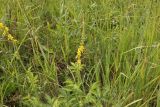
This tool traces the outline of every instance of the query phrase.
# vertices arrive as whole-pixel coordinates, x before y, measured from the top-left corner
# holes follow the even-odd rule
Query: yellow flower
[[[16,38],[15,40],[14,38],[9,32],[9,28],[2,23],[0,23],[0,29],[3,30],[3,36],[7,38],[9,40],[13,42],[17,42]]]
[[[8,34],[7,39],[15,43],[16,42],[17,42],[16,38],[15,40],[14,37],[10,34]]]
[[[13,40],[14,40],[13,36],[10,34],[8,34],[7,39],[12,41]]]
[[[1,35],[6,36],[8,32],[4,30],[3,34]]]
[[[7,27],[5,27],[4,31],[8,32],[9,30],[9,28]]]
[[[4,27],[3,23],[0,23],[0,29],[3,29]]]
[[[81,64],[81,56],[84,51],[85,48],[84,48],[83,44],[81,44],[78,49],[77,51],[76,60],[77,58],[77,63],[80,64]]]

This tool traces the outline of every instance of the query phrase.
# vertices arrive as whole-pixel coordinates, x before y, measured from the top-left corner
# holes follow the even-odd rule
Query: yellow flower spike
[[[14,38],[9,32],[9,28],[2,23],[0,23],[0,29],[4,31],[3,32],[2,36],[6,37],[7,39],[7,40],[11,41],[15,43],[18,41],[15,39]]]
[[[81,44],[78,49],[77,51],[76,60],[77,58],[77,63],[80,64],[81,64],[81,59],[82,53],[83,53],[85,48],[84,48],[83,44]]]

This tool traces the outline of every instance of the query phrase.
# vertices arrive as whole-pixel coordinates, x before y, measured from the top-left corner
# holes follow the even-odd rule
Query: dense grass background
[[[0,107],[83,107],[160,107],[160,32],[160,0],[0,0],[0,21],[9,27],[11,34],[18,40],[18,44],[14,44],[10,41],[8,41],[0,35]],[[76,64],[76,53],[79,46],[82,41],[84,42],[85,51],[82,55],[82,64]],[[1,29],[1,35],[3,32]]]

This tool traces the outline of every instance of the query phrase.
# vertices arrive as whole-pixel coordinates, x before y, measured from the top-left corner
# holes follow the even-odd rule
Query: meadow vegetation
[[[160,107],[160,0],[0,0],[0,107]]]

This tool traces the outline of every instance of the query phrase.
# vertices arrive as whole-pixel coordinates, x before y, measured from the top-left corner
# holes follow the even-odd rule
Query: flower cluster
[[[3,30],[3,36],[7,38],[8,40],[13,42],[16,43],[17,41],[9,32],[9,28],[7,27],[2,23],[0,23],[0,29]]]
[[[83,44],[81,44],[78,49],[77,51],[76,60],[77,58],[77,63],[80,64],[81,64],[81,58],[83,51],[84,53],[84,49],[85,49]]]

